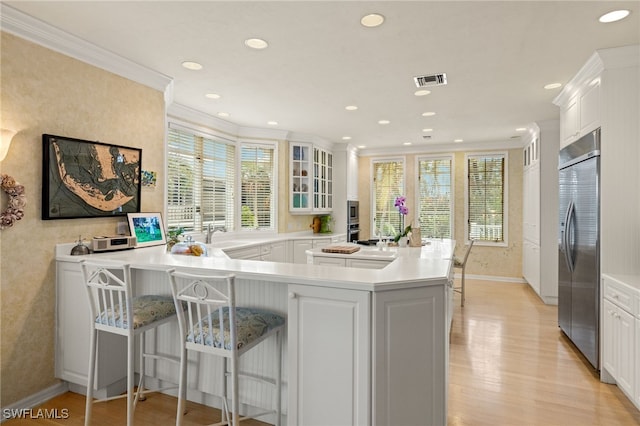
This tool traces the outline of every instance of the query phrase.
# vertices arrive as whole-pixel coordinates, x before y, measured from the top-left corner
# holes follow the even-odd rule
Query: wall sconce
[[[0,162],[4,160],[8,151],[13,138],[17,132],[12,130],[2,128],[0,136]]]

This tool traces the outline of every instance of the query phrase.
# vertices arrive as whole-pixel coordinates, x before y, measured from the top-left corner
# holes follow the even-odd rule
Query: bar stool
[[[144,391],[145,358],[164,359],[178,363],[177,358],[168,357],[145,353],[145,332],[152,330],[163,324],[176,319],[175,304],[171,296],[147,295],[132,297],[130,265],[102,260],[81,260],[81,266],[89,300],[91,328],[90,341],[90,351],[85,416],[85,426],[90,425],[93,403],[127,397],[127,426],[133,426],[133,413],[137,402],[144,399],[144,394],[174,388],[176,386]],[[116,334],[127,337],[127,394],[93,401],[93,392],[97,359],[97,343],[98,331]],[[139,336],[140,348],[139,352],[140,376],[137,391],[134,393],[134,360],[136,336]]]
[[[466,251],[462,260],[457,257],[454,257],[454,268],[458,268],[461,269],[461,286],[454,288],[454,291],[461,294],[461,307],[464,307],[465,299],[465,276],[466,264],[470,253],[474,243],[473,238],[470,242],[469,246]]]
[[[195,351],[223,357],[224,361],[222,367],[223,393],[222,398],[224,420],[216,425],[226,424],[237,426],[241,420],[275,413],[277,426],[281,421],[281,371],[283,338],[282,334],[286,321],[281,315],[261,309],[237,307],[235,297],[235,276],[231,274],[197,275],[169,270],[168,273],[178,316],[181,343],[181,369],[179,386],[176,425],[181,426],[184,413],[186,390],[187,364],[187,350]],[[275,386],[275,400],[273,409],[240,418],[239,409],[239,377],[246,377]],[[274,378],[248,376],[239,372],[238,365],[239,357],[273,335],[276,339],[277,352]],[[229,413],[227,389],[227,376],[231,377],[231,409]],[[183,304],[187,306],[185,311]]]

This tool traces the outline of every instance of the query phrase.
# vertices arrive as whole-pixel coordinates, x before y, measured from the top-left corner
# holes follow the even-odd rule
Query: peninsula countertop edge
[[[438,242],[444,249],[435,254],[430,245],[414,248],[396,248],[397,255],[394,261],[382,269],[342,268],[321,265],[301,264],[255,260],[229,259],[222,249],[209,246],[209,256],[203,257],[173,254],[168,253],[165,245],[76,256],[69,255],[73,244],[56,244],[55,260],[67,262],[78,262],[86,258],[102,258],[130,264],[133,269],[164,271],[174,268],[199,273],[213,270],[235,274],[237,278],[326,287],[376,292],[381,291],[437,285],[441,285],[449,280],[452,264],[451,257],[455,244],[451,239]],[[247,244],[255,245],[254,241]]]

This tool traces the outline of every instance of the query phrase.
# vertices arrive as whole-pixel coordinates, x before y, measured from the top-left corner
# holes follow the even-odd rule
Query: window
[[[467,155],[467,227],[466,232],[467,238],[496,243],[500,245],[506,245],[506,215],[505,211],[506,201],[506,154],[501,153],[497,154]]]
[[[404,160],[374,160],[372,164],[373,170],[372,201],[372,213],[373,222],[371,226],[372,234],[376,236],[395,236],[399,231],[402,225],[401,224],[400,214],[394,204],[396,197],[404,195]]]
[[[199,134],[193,131],[170,126],[168,132],[167,167],[167,227],[182,227],[187,231],[203,232],[209,224],[213,226],[223,226],[232,231],[234,227],[235,150],[235,146],[230,142]]]
[[[452,157],[418,158],[418,213],[421,235],[425,237],[442,238],[452,238],[453,220],[453,202],[452,191],[453,187],[452,170]]]
[[[246,229],[261,229],[276,230],[276,204],[275,192],[276,184],[275,180],[277,176],[275,170],[275,145],[246,144],[241,146],[241,228]]]

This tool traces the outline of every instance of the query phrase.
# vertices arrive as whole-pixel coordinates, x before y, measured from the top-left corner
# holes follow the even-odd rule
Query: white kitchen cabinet
[[[376,385],[376,391],[372,396],[373,414],[372,425],[447,425],[447,410],[449,337],[447,321],[447,294],[446,286],[419,288],[378,292],[374,292],[373,309],[374,326],[373,335],[373,381]],[[421,407],[421,410],[412,410],[408,407]]]
[[[346,258],[346,266],[348,267],[368,269],[382,269],[395,259],[368,260],[370,259],[352,259]]]
[[[289,190],[290,196],[289,209],[292,214],[330,213],[333,208],[333,198],[334,194],[333,187],[333,155],[331,151],[314,145],[310,143],[296,142],[290,142],[289,149]]]
[[[298,240],[293,240],[293,263],[307,263],[307,258],[306,251],[313,248],[313,241],[310,239],[300,239]]]
[[[313,208],[315,212],[330,213],[333,208],[333,157],[332,153],[324,149],[313,147]]]
[[[288,262],[288,252],[287,250],[288,246],[287,241],[280,241],[268,243],[261,245],[261,260],[265,261],[282,262]]]
[[[56,324],[55,357],[55,377],[69,382],[74,392],[84,393],[86,388],[89,360],[89,343],[90,331],[89,304],[81,269],[79,263],[71,262],[56,262]],[[98,333],[98,367],[96,373],[95,387],[97,391],[96,397],[101,397],[117,395],[126,388],[126,384],[123,380],[126,376],[126,340],[110,333]]]
[[[311,263],[317,265],[331,266],[340,267],[346,267],[346,259],[338,257],[313,256],[312,256],[308,255],[307,259],[307,263]]]
[[[288,423],[292,425],[362,425],[371,424],[370,416],[371,408],[369,390],[371,383],[370,332],[370,292],[309,286],[289,285],[288,324],[289,399],[288,404]]]
[[[528,126],[529,131],[526,136],[523,152],[523,213],[522,272],[523,276],[533,289],[546,304],[557,304],[558,288],[558,266],[557,243],[558,215],[558,172],[559,122],[555,120],[535,122]]]
[[[632,315],[615,305],[608,300],[604,300],[604,325],[605,347],[603,355],[603,365],[607,370],[615,379],[618,386],[629,396],[633,398],[635,385],[634,368],[635,359],[632,359],[635,350],[634,345],[634,319]]]
[[[358,157],[357,152],[355,148],[347,149],[347,174],[346,172],[347,180],[347,200],[358,200],[358,172],[359,168],[358,163]]]
[[[291,213],[310,213],[313,209],[311,192],[312,186],[312,174],[313,170],[312,157],[313,148],[311,144],[305,143],[290,143],[290,163],[289,167],[290,173],[289,179],[290,191],[290,204],[289,208]]]
[[[638,374],[640,367],[640,355],[638,338],[640,331],[640,307],[637,301],[640,297],[640,277],[630,277],[626,276],[618,277],[604,274],[603,279],[603,312],[602,316],[603,326],[602,335],[603,341],[602,366],[628,398],[640,409]],[[626,283],[634,283],[635,287]]]
[[[224,251],[231,259],[258,260],[262,260],[261,246],[257,245],[255,246],[245,247],[234,249],[230,249]]]
[[[600,79],[596,76],[584,86],[579,89],[570,99],[560,106],[561,128],[561,148],[565,147],[589,132],[594,130],[600,126]]]
[[[635,384],[634,403],[639,410],[640,408],[640,363],[636,358],[635,371]],[[637,318],[635,320],[635,353],[636,357],[640,357],[640,310],[638,310]],[[639,302],[640,300],[640,296],[638,296]]]

